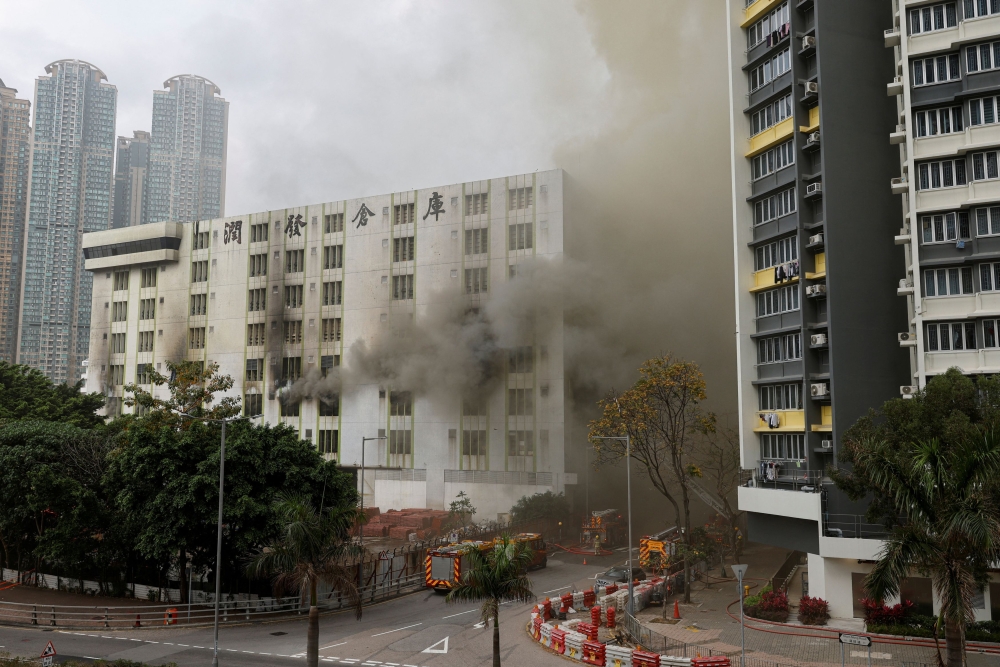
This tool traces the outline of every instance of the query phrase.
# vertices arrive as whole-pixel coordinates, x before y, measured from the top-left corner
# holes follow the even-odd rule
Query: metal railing
[[[883,539],[889,534],[884,525],[868,523],[863,515],[823,513],[823,534],[828,537],[834,537],[864,539]]]
[[[750,485],[760,488],[801,491],[803,486],[813,487],[814,490],[818,490],[820,481],[825,471],[795,467],[795,461],[770,460],[765,458],[765,461],[772,461],[778,465],[772,478],[761,474],[759,468],[750,471],[752,482],[746,482]]]

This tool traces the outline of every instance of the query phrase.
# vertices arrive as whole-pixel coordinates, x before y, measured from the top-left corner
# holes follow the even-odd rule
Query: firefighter
[[[599,533],[596,533],[594,539],[594,550],[595,556],[600,556],[601,548],[601,537]]]

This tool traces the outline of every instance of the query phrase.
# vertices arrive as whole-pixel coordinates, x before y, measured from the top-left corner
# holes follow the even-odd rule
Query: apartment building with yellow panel
[[[893,79],[893,60],[884,47],[884,30],[893,23],[889,0],[728,0],[731,106],[733,223],[739,380],[741,461],[748,481],[739,490],[739,507],[748,512],[749,539],[808,553],[805,582],[809,593],[829,600],[834,617],[859,614],[856,590],[879,546],[878,528],[864,524],[865,505],[853,503],[834,487],[824,471],[836,465],[844,432],[868,410],[897,395],[909,376],[906,354],[897,344],[897,333],[906,327],[906,311],[896,292],[904,252],[894,242],[900,205],[887,184],[898,172],[897,147],[889,142],[898,122],[894,100],[886,96],[886,81]]]

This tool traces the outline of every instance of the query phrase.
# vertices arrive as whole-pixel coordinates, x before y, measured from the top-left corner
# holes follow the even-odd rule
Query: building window
[[[343,232],[344,228],[344,214],[342,213],[324,214],[324,233],[336,233]]]
[[[488,269],[484,267],[480,268],[465,269],[466,294],[476,294],[488,292]]]
[[[488,193],[479,193],[475,194],[470,194],[465,196],[465,215],[473,215],[486,214],[488,211]]]
[[[190,315],[194,316],[199,315],[207,315],[207,294],[194,294],[190,296]]]
[[[268,241],[268,223],[250,224],[250,239],[251,243],[264,242]]]
[[[154,332],[151,331],[138,332],[138,352],[152,352],[154,344]]]
[[[480,229],[470,229],[465,231],[465,255],[483,254],[488,252],[488,228],[482,228]]]
[[[404,391],[390,391],[389,399],[390,407],[390,416],[412,416],[413,402],[412,392]]]
[[[302,341],[302,321],[284,321],[284,338],[285,344],[300,344]]]
[[[532,223],[523,223],[521,224],[512,224],[508,226],[509,240],[509,250],[523,250],[533,248],[533,227]]]
[[[151,374],[152,368],[152,364],[146,363],[137,364],[136,371],[136,384],[146,385],[151,384],[152,379]]]
[[[414,257],[414,251],[415,241],[414,237],[393,238],[393,262],[409,261],[413,261]]]
[[[327,377],[331,370],[335,367],[340,367],[340,355],[321,355],[321,371],[322,377]]]
[[[513,348],[508,351],[508,369],[510,373],[529,373],[533,372],[533,346],[522,346]]]
[[[324,270],[333,269],[339,269],[343,268],[343,245],[324,246]]]
[[[487,416],[487,405],[485,400],[481,397],[468,397],[463,399],[462,416],[482,417]]]
[[[340,341],[342,334],[342,322],[340,318],[324,318],[322,321],[322,342],[326,343]]]
[[[322,301],[322,306],[327,306],[340,305],[342,302],[342,281],[334,281],[332,282],[327,282],[323,284]]]
[[[926,111],[919,111],[914,113],[914,121],[917,137],[934,136],[959,132],[963,132],[963,113],[961,107],[947,107],[949,108],[934,109]],[[973,121],[973,125],[980,124]]]
[[[748,73],[749,87],[750,93],[769,83],[783,74],[790,71],[790,49],[784,49],[772,57],[767,59]]]
[[[116,291],[128,290],[129,276],[130,271],[124,270],[126,271],[115,271],[113,275],[113,290]]]
[[[262,253],[249,256],[249,277],[267,276],[267,253]]]
[[[265,367],[263,358],[256,358],[252,359],[246,359],[245,365],[246,381],[253,382],[263,381]]]
[[[193,250],[207,249],[209,246],[209,238],[210,234],[207,232],[198,232],[193,235]]]
[[[806,459],[805,450],[805,436],[801,434],[763,434],[761,438],[761,459],[768,460],[784,460],[797,461]]]
[[[139,302],[139,319],[144,320],[155,319],[155,301],[154,297],[149,299],[141,299]]]
[[[802,359],[801,334],[796,333],[759,339],[757,343],[758,351],[758,364],[767,364]]]
[[[951,213],[928,216],[921,216],[922,242],[926,244],[954,241],[960,238],[970,238],[969,215],[967,211],[960,211]]]
[[[194,327],[189,329],[189,349],[205,349],[205,327]]]
[[[961,75],[960,66],[960,59],[958,54],[952,54],[913,60],[912,66],[913,77],[913,83],[915,87],[950,81],[959,79]],[[975,46],[969,49],[970,54],[975,52]]]
[[[533,431],[521,430],[512,430],[508,432],[508,456],[513,457],[530,457],[534,456],[534,442]]]
[[[290,286],[285,286],[285,304],[286,308],[299,308],[303,306],[303,285],[292,285]]]
[[[986,124],[993,124],[999,122],[997,105],[996,104],[997,98],[993,97],[977,98],[969,101],[970,119],[970,125],[975,126]]]
[[[400,204],[394,206],[393,225],[409,224],[415,222],[415,206],[412,202],[408,204]]]
[[[128,302],[124,301],[112,302],[112,322],[123,322],[127,320],[127,310]]]
[[[972,350],[977,349],[976,340],[975,322],[954,322],[952,323],[932,323],[926,325],[926,350],[931,351],[949,351]]]
[[[280,417],[300,417],[300,402],[289,402],[279,401],[280,411]]]
[[[918,179],[917,186],[918,190],[938,189],[946,187],[963,186],[967,184],[965,158],[960,159],[920,163],[918,166]],[[994,151],[994,172],[996,167],[995,160],[996,154]]]
[[[796,211],[796,206],[795,187],[781,192],[777,193],[754,203],[754,224],[759,225]]]
[[[123,365],[109,365],[110,383],[114,386],[120,386],[124,384],[125,366]]]
[[[411,273],[406,275],[401,275],[393,276],[392,283],[393,291],[392,296],[393,300],[401,300],[412,299],[414,294],[414,277]]]
[[[912,10],[909,13],[910,34],[914,35],[929,32],[951,28],[957,26],[957,11],[955,2],[934,5]],[[966,17],[970,17],[967,11]]]
[[[965,6],[964,19],[978,18],[994,14],[1000,13],[1000,3],[996,0],[965,0]]]
[[[328,400],[322,397],[318,400],[319,416],[324,417],[335,417],[339,416],[339,396],[331,396]]]
[[[297,381],[301,376],[301,357],[282,357],[282,380],[291,381]]]
[[[797,250],[797,236],[792,236],[759,246],[755,249],[755,271],[765,270],[772,267],[794,261],[798,259]]]
[[[411,467],[412,459],[412,431],[408,429],[403,429],[399,430],[390,430],[388,446],[390,458],[389,465],[400,467]]]
[[[305,256],[304,249],[300,249],[296,250],[289,250],[285,252],[285,274],[296,273],[300,273],[304,271]]]
[[[338,453],[339,445],[339,433],[337,430],[325,429],[318,430],[318,453],[335,455]]]
[[[766,130],[780,122],[792,116],[792,102],[791,95],[786,95],[773,102],[751,115],[751,135],[755,135]]]
[[[966,46],[967,72],[972,73],[1000,68],[1000,42],[994,42],[985,44]]]
[[[762,178],[793,164],[794,164],[794,141],[788,141],[753,158],[752,162],[753,178],[755,180]]]
[[[247,346],[261,346],[265,345],[266,328],[265,323],[256,323],[247,325]]]
[[[191,267],[191,282],[206,282],[208,279],[208,260],[202,261],[192,262]]]
[[[463,430],[462,437],[462,454],[463,458],[462,465],[462,469],[473,469],[480,470],[486,468],[486,458],[488,451],[488,441],[487,437],[488,433],[486,430]]]
[[[532,388],[527,388],[523,389],[508,389],[508,415],[513,416],[532,416],[534,413],[534,397]]]
[[[111,354],[120,353],[126,353],[126,333],[113,333],[111,336]]]
[[[980,265],[980,291],[1000,291],[1000,263],[984,263]]]
[[[786,1],[767,15],[749,27],[747,31],[748,37],[748,49],[752,48],[763,41],[768,40],[770,44],[776,43],[773,36],[781,33],[783,28],[787,31],[786,26],[790,24],[789,13],[789,7]]]
[[[244,395],[244,416],[251,417],[261,415],[263,412],[263,395],[258,393],[249,393]]]
[[[988,208],[979,208],[975,209],[976,220],[977,224],[977,234],[980,236],[995,235],[1000,234],[1000,207],[992,207]]]
[[[250,289],[248,293],[248,312],[263,311],[266,309],[266,300],[267,292],[266,288],[259,288],[255,289]]]
[[[763,317],[781,313],[795,311],[799,310],[799,294],[798,285],[792,285],[757,293],[757,317]]]
[[[524,209],[533,206],[533,188],[531,187],[509,189],[508,204],[509,210]]]
[[[141,272],[141,288],[146,288],[155,287],[157,283],[157,267],[142,269]]]
[[[759,410],[802,410],[802,392],[800,384],[779,384],[759,386]]]
[[[1000,177],[1000,173],[998,173],[998,151],[986,151],[988,152],[972,153],[973,180],[977,181],[995,179]],[[961,162],[963,169],[963,180],[960,184],[964,184],[964,160],[956,160],[956,166]]]
[[[972,282],[972,267],[956,268],[934,269],[924,271],[925,297],[931,297],[952,296],[966,294],[973,294],[974,290]]]

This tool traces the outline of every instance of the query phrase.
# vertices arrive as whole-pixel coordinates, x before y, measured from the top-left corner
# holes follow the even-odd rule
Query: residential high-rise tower
[[[224,216],[228,122],[228,102],[219,96],[220,88],[205,78],[193,75],[178,75],[164,82],[165,91],[154,91],[149,163],[142,223],[167,221],[188,222]]]
[[[117,228],[141,224],[148,164],[150,133],[143,131],[134,131],[132,138],[118,136],[115,175],[113,218],[112,227]]]
[[[28,175],[30,156],[30,101],[16,98],[17,89],[7,88],[0,79],[0,360],[13,362],[16,356],[17,325],[19,314],[20,287],[23,234],[28,193]]]
[[[29,182],[29,199],[22,271],[21,308],[18,343],[18,362],[37,368],[56,382],[74,382],[81,377],[88,353],[90,337],[92,275],[83,271],[82,234],[109,229],[111,220],[117,89],[106,82],[106,75],[94,65],[80,60],[59,60],[45,67],[47,75],[36,79],[35,114]]]

